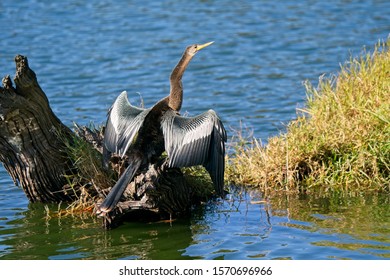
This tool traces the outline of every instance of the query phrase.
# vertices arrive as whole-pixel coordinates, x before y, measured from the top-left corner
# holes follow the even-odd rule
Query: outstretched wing
[[[164,116],[162,122],[162,128],[164,136],[165,146],[169,159],[168,165],[171,167],[186,167],[198,165],[202,165],[206,168],[210,175],[218,194],[223,195],[224,170],[225,144],[227,138],[225,129],[221,121],[213,110],[208,111],[195,117],[183,117],[178,115],[173,111],[168,111]]]
[[[105,165],[108,163],[111,153],[116,153],[123,157],[136,136],[140,127],[141,126],[146,115],[150,109],[145,109],[133,106],[129,102],[127,96],[127,92],[123,91],[117,98],[109,111],[104,135],[104,143],[103,147],[104,161]]]

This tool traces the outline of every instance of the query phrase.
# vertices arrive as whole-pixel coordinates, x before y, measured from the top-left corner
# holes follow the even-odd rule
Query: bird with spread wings
[[[227,137],[225,129],[220,119],[214,111],[210,110],[194,117],[179,116],[183,98],[183,88],[181,80],[185,70],[193,56],[199,51],[212,43],[212,42],[201,45],[196,44],[187,47],[181,59],[172,72],[170,78],[170,94],[156,103],[153,107],[146,109],[137,107],[130,104],[125,90],[117,98],[109,111],[104,137],[104,163],[107,167],[112,152],[121,156],[128,155],[129,165],[99,207],[99,211],[103,213],[110,212],[116,206],[128,184],[142,164],[151,163],[166,150],[168,167],[185,167],[203,165],[209,173],[214,185],[216,193],[221,196],[224,192],[225,144]]]

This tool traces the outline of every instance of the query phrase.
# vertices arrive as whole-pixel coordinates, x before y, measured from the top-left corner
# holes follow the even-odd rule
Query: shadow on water
[[[100,226],[100,221],[87,215],[83,217],[59,217],[55,215],[59,205],[29,204],[27,210],[20,211],[14,215],[14,219],[0,219],[0,259],[383,259],[390,258],[390,241],[389,196],[380,196],[345,198],[338,197],[318,198],[303,196],[284,196],[265,198],[257,191],[245,191],[241,189],[233,189],[233,193],[224,200],[211,201],[203,205],[194,208],[190,217],[168,222],[142,223],[127,223],[113,230],[105,231]]]

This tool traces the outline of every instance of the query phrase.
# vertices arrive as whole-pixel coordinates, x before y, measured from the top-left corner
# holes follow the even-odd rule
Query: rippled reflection
[[[264,199],[257,191],[246,192],[240,189],[232,189],[232,193],[226,201],[218,200],[209,202],[202,206],[194,207],[191,217],[185,218],[171,222],[145,223],[128,223],[114,230],[104,231],[99,225],[99,221],[88,217],[59,217],[55,215],[58,205],[51,205],[48,209],[42,204],[30,204],[27,210],[21,212],[18,219],[1,223],[0,234],[0,258],[7,259],[164,259],[344,259],[390,259],[389,227],[389,196],[345,198],[319,198],[292,196],[283,196]]]

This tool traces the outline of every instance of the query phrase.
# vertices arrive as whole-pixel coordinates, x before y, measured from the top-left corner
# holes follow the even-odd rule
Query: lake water
[[[137,105],[142,101],[149,107],[169,92],[169,75],[187,45],[215,41],[213,45],[198,53],[187,70],[183,80],[185,97],[182,110],[192,115],[213,108],[220,116],[231,134],[241,126],[252,128],[254,135],[264,141],[283,130],[283,125],[295,117],[296,108],[304,106],[305,93],[302,81],[309,80],[315,84],[321,74],[338,72],[339,64],[359,54],[364,47],[370,50],[375,43],[388,37],[390,30],[390,1],[384,1],[191,1],[156,1],[148,4],[144,1],[67,1],[63,3],[52,1],[16,1],[6,0],[0,2],[0,74],[13,76],[15,71],[13,59],[16,54],[26,55],[56,114],[66,125],[104,122],[107,110],[117,95],[123,90],[127,90],[131,101]],[[169,223],[129,223],[110,231],[101,230],[99,221],[90,217],[57,217],[51,214],[58,209],[58,205],[30,204],[21,189],[15,186],[5,170],[0,167],[0,259],[308,259],[390,259],[390,200],[388,195],[346,198],[296,197],[280,197],[264,198],[256,191],[233,188],[230,196],[224,201],[218,200],[193,209],[191,216]]]

